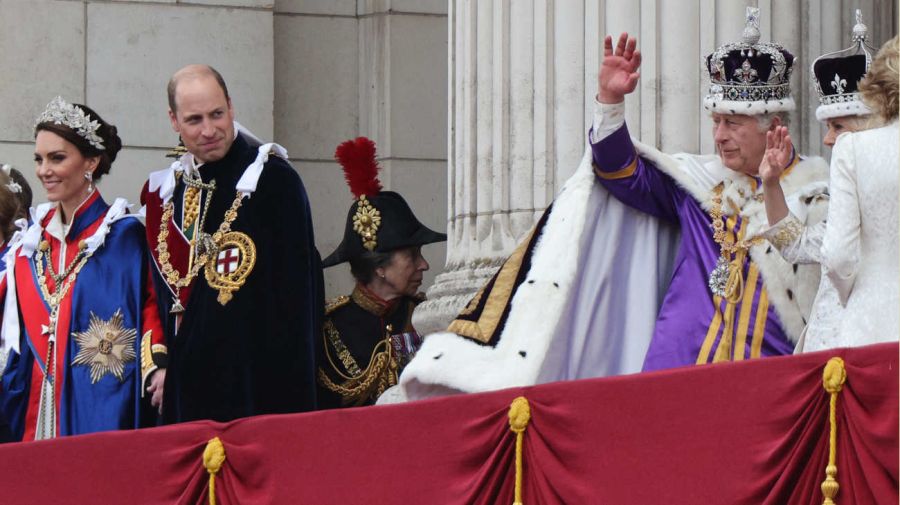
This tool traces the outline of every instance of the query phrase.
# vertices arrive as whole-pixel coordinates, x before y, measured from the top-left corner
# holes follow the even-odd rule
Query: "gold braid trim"
[[[325,321],[324,325],[326,340],[325,345],[326,357],[333,370],[343,381],[342,385],[335,383],[320,366],[318,373],[318,378],[321,385],[327,389],[340,395],[344,404],[357,406],[363,404],[369,398],[376,399],[389,387],[397,384],[397,361],[392,354],[392,347],[390,343],[390,328],[387,336],[374,347],[367,368],[362,371],[341,340],[338,332],[331,321]],[[342,362],[351,375],[345,375],[333,360],[329,348],[329,343],[336,350]]]
[[[802,234],[803,228],[803,224],[793,214],[789,214],[783,219],[781,223],[777,224],[778,228],[772,237],[770,237],[770,242],[780,251],[788,247],[797,241]]]
[[[830,425],[829,448],[829,457],[826,469],[826,478],[820,486],[824,497],[823,505],[835,505],[834,499],[840,487],[836,479],[837,471],[836,461],[837,441],[836,409],[838,396],[846,379],[846,373],[843,360],[838,357],[832,357],[827,363],[823,371],[823,387],[830,396],[829,421]]]
[[[318,374],[320,382],[325,388],[341,396],[344,404],[356,406],[362,405],[369,398],[377,399],[387,388],[396,384],[396,374],[389,374],[385,378],[382,373],[387,369],[397,369],[388,353],[383,352],[373,357],[370,365],[362,377],[346,381],[342,384],[337,384],[330,379],[323,369],[319,369]]]
[[[330,315],[333,311],[345,305],[350,302],[350,297],[346,295],[342,295],[337,297],[326,302],[325,313],[326,315]]]
[[[182,222],[182,230],[187,230],[193,225],[199,214],[200,200],[200,193],[199,188],[193,186],[189,186],[185,189],[184,198],[184,204]]]
[[[329,343],[333,347],[344,367],[351,375],[349,377],[341,374],[345,379],[349,379],[357,377],[363,373],[341,339],[338,331],[332,321],[328,320],[323,324],[323,328],[326,339],[325,346],[327,352]],[[340,373],[338,368],[332,363],[333,368]],[[329,354],[329,362],[330,360],[330,352]]]
[[[146,381],[150,374],[158,368],[154,363],[152,357],[152,349],[151,342],[152,330],[148,331],[141,337],[140,350],[141,382],[141,397],[144,397],[146,390]]]

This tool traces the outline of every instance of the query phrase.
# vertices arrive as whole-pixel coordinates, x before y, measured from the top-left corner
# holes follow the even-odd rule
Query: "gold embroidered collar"
[[[390,301],[386,301],[361,284],[357,283],[350,297],[354,302],[365,310],[377,316],[382,317],[389,313],[395,308],[397,299]]]

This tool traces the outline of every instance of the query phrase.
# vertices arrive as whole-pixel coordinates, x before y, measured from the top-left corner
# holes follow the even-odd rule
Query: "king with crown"
[[[605,55],[599,74],[599,88],[590,136],[596,178],[608,191],[625,204],[679,227],[680,235],[672,276],[660,308],[643,369],[648,370],[793,353],[794,346],[806,323],[818,283],[818,271],[813,265],[795,265],[785,261],[766,239],[767,221],[758,171],[766,146],[766,132],[788,124],[787,113],[795,107],[790,91],[790,78],[794,57],[778,43],[759,43],[758,9],[748,8],[747,24],[741,41],[723,45],[705,59],[711,85],[703,104],[712,117],[716,155],[665,154],[631,139],[624,118],[624,97],[636,88],[641,58],[634,39],[622,33],[614,49],[611,37],[605,39]],[[794,151],[786,165],[780,182],[794,213],[804,226],[823,220],[827,203],[828,166],[822,159],[802,157]]]

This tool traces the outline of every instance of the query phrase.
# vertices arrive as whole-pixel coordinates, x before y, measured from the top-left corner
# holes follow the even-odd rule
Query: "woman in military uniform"
[[[388,387],[395,385],[400,372],[421,344],[421,339],[411,324],[412,311],[425,297],[419,291],[424,273],[430,266],[421,254],[422,245],[446,240],[446,235],[429,229],[419,222],[404,199],[396,192],[382,191],[377,176],[374,142],[362,137],[340,144],[335,155],[341,164],[355,199],[349,210],[343,240],[339,246],[323,263],[324,268],[347,262],[357,285],[349,296],[342,296],[328,302],[323,324],[320,363],[318,374],[320,408],[372,405]]]

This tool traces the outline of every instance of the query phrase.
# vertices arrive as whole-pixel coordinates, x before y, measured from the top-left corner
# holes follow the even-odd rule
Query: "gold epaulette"
[[[187,149],[183,144],[179,144],[170,150],[164,157],[177,159],[189,151]]]
[[[326,302],[325,310],[325,314],[328,315],[332,313],[335,310],[345,305],[350,302],[350,297],[346,295],[341,295]]]

